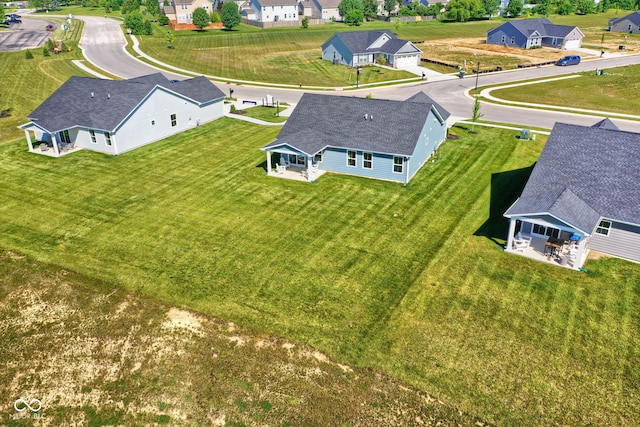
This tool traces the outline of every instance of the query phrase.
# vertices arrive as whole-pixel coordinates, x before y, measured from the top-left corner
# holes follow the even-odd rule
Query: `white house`
[[[159,73],[151,75],[120,81],[74,76],[67,81],[28,116],[31,121],[19,127],[25,131],[30,151],[57,157],[78,149],[86,149],[116,155],[181,132],[195,126],[223,117],[224,93],[203,76],[182,81],[170,81]]]
[[[298,0],[251,0],[250,6],[255,12],[256,20],[260,22],[298,21]]]

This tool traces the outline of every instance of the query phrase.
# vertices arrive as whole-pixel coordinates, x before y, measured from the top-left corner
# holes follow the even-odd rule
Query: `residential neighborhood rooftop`
[[[546,145],[519,199],[507,212],[506,216],[535,213],[550,213],[590,234],[602,217],[632,224],[640,224],[640,147],[640,134],[618,130],[610,121],[604,120],[591,127],[557,123],[554,127]]]

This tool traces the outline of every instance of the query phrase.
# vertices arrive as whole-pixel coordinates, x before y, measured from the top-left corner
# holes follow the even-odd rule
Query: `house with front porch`
[[[552,130],[547,143],[526,184],[520,197],[504,214],[510,221],[506,251],[579,269],[583,266],[589,252],[594,251],[640,263],[640,144],[640,134],[620,130],[610,120],[606,119],[591,127],[557,123]]]
[[[25,133],[30,151],[57,157],[79,149],[86,149],[116,155],[176,134],[203,123],[214,120],[223,116],[224,93],[203,76],[181,81],[170,81],[160,73],[120,81],[74,76],[67,81],[28,116],[30,121],[20,127]]]
[[[399,39],[389,30],[373,30],[369,31],[340,32],[335,34],[322,45],[322,59],[334,62],[336,64],[344,64],[353,67],[375,64],[380,56],[384,57],[386,65],[400,69],[419,65],[422,51],[409,41]]]
[[[305,93],[275,140],[262,148],[266,153],[268,175],[312,181],[323,173],[331,172],[392,181],[406,184],[410,181],[446,138],[448,112],[424,93],[420,92],[404,101],[397,101]]]
[[[535,19],[516,19],[510,20],[499,26],[488,31],[487,34],[486,43],[512,47],[516,47],[525,49],[538,48],[543,46],[566,50],[576,49],[581,47],[581,43],[584,35],[577,26],[555,25],[549,20],[545,18],[537,18]]]

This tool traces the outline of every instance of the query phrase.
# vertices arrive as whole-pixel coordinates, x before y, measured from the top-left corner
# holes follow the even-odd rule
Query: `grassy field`
[[[17,419],[18,412],[8,408],[0,417],[0,423],[7,426],[22,425],[60,426],[67,425],[99,426],[168,425],[174,426],[213,425],[242,426],[260,425],[287,426],[336,425],[411,425],[417,418],[432,423],[441,422],[445,425],[473,425],[476,419],[435,398],[370,369],[353,368],[333,361],[314,349],[268,335],[256,333],[229,322],[164,305],[155,300],[126,292],[113,286],[6,251],[0,251],[0,316],[1,344],[0,399],[12,403],[18,395],[42,401],[41,420]],[[28,355],[29,371],[23,368],[24,355]]]
[[[24,132],[16,127],[27,122],[26,117],[30,113],[72,75],[87,75],[72,64],[72,60],[83,59],[81,50],[76,47],[82,30],[82,22],[76,20],[70,31],[60,37],[59,33],[53,36],[64,40],[67,45],[73,49],[71,52],[45,57],[41,48],[32,49],[34,59],[25,59],[25,52],[0,52],[0,80],[3,88],[0,92],[0,110],[10,108],[12,109],[10,117],[0,118],[0,143],[24,136]]]
[[[257,106],[255,107],[248,108],[236,111],[236,113],[245,116],[250,117],[269,122],[274,122],[278,123],[286,121],[288,117],[280,116],[276,116],[276,108],[272,107]],[[281,107],[280,112],[285,108]]]
[[[579,73],[581,77],[537,84],[528,87],[533,90],[524,90],[520,87],[494,90],[492,95],[505,100],[543,104],[551,103],[558,106],[575,107],[627,114],[640,114],[640,98],[627,96],[631,93],[638,93],[640,89],[640,66],[628,66],[618,68],[606,69],[603,75],[598,76],[591,72]]]
[[[232,321],[265,334],[286,337],[324,352],[332,359],[359,367],[380,370],[488,422],[506,425],[635,425],[640,408],[639,333],[640,266],[612,258],[587,262],[588,273],[574,272],[502,253],[501,246],[508,226],[501,215],[517,196],[545,141],[520,142],[512,132],[482,129],[474,136],[459,128],[460,140],[447,142],[407,187],[385,182],[328,174],[313,184],[266,177],[261,146],[271,141],[279,130],[225,119],[116,157],[82,151],[56,160],[27,153],[23,142],[0,145],[0,168],[3,172],[3,189],[0,193],[0,246],[116,287]]]

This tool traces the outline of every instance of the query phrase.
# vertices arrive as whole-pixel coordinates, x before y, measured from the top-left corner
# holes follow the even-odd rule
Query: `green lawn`
[[[640,98],[628,94],[640,92],[640,66],[636,65],[603,70],[605,74],[598,76],[593,72],[579,73],[581,77],[542,83],[526,86],[527,90],[522,87],[493,90],[492,95],[502,99],[514,101],[582,108],[627,114],[635,114],[640,115]]]
[[[344,363],[379,369],[486,421],[504,425],[635,425],[640,411],[639,331],[640,266],[615,259],[588,261],[586,274],[546,265],[501,252],[507,225],[501,216],[519,192],[545,141],[520,142],[511,131],[481,129],[475,136],[457,128],[461,140],[447,142],[407,187],[385,182],[328,174],[313,185],[265,176],[264,155],[258,148],[274,139],[279,129],[225,119],[116,157],[83,151],[55,160],[26,152],[25,142],[1,144],[0,246],[112,285],[220,317],[257,330],[313,346]]]
[[[77,48],[77,43],[81,35],[82,21],[75,20],[71,30],[63,34],[56,32],[54,38],[63,40],[73,51],[56,55],[52,54],[44,58],[42,48],[32,49],[34,59],[25,59],[25,51],[11,52],[0,52],[0,81],[2,81],[2,90],[0,90],[0,110],[11,108],[11,117],[0,118],[0,143],[17,138],[25,134],[16,127],[27,122],[26,117],[30,113],[72,75],[87,75],[72,64],[72,60],[83,59],[81,50]],[[62,21],[52,17],[52,20]]]
[[[286,121],[288,117],[281,116],[276,114],[276,107],[255,106],[257,107],[246,108],[235,113],[245,116],[250,117],[269,122],[274,122],[278,123]],[[287,107],[280,107],[280,113]]]

